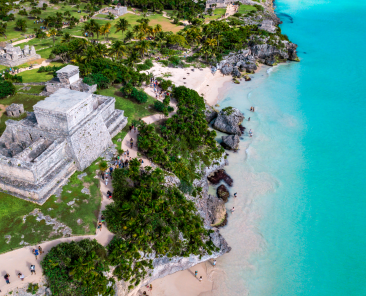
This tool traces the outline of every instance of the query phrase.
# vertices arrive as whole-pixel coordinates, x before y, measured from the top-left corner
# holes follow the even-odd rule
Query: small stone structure
[[[264,30],[270,33],[274,33],[276,32],[276,28],[273,24],[273,21],[271,20],[263,20],[263,21],[259,28],[262,30]]]
[[[72,65],[68,65],[63,68],[57,71],[57,77],[47,82],[45,89],[40,95],[49,95],[57,91],[58,89],[65,88],[82,92],[93,93],[97,90],[97,84],[91,86],[82,82],[82,80],[79,76],[79,67]]]
[[[6,128],[0,139],[0,190],[21,198],[42,204],[77,170],[83,170],[102,154],[112,143],[112,139],[127,123],[127,119],[124,115],[124,111],[115,109],[115,98],[61,88],[50,96],[34,105],[34,112],[29,112],[25,119],[18,121],[6,120]]]
[[[122,6],[118,5],[115,8],[109,7],[104,8],[99,11],[98,13],[102,14],[106,14],[111,13],[116,16],[121,16],[127,13],[127,7]]]
[[[37,55],[34,46],[32,46],[29,49],[29,45],[25,45],[23,50],[19,47],[21,46],[15,47],[11,44],[8,44],[4,47],[0,47],[0,64],[3,65],[10,67],[14,67],[23,64],[32,60],[38,59],[42,57],[38,53]]]
[[[24,113],[24,108],[23,104],[18,104],[12,103],[11,105],[6,108],[7,116],[10,117],[18,117],[22,114]]]

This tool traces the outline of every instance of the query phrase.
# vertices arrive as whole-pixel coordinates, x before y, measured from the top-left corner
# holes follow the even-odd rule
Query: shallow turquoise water
[[[254,76],[253,81],[229,88],[219,107],[236,106],[252,119],[244,125],[255,133],[253,138],[243,137],[240,153],[230,153],[230,166],[227,170],[235,177],[232,192],[238,192],[240,197],[227,203],[228,209],[235,205],[236,211],[229,218],[229,224],[221,231],[233,248],[232,252],[219,259],[217,269],[212,274],[220,278],[219,284],[215,283],[216,295],[366,295],[366,137],[366,75],[363,60],[366,48],[366,1],[355,0],[309,1],[281,0],[276,2],[277,12],[293,17],[293,23],[284,15],[282,29],[298,47],[301,63],[289,63],[269,70],[265,68]],[[248,111],[251,106],[256,106],[255,114]]]

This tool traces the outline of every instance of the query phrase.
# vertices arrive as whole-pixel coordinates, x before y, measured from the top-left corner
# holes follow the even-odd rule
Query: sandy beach
[[[218,71],[213,75],[210,68],[205,68],[199,69],[191,67],[187,68],[177,68],[165,67],[159,64],[154,63],[154,67],[147,71],[143,71],[146,73],[153,73],[155,77],[162,77],[167,80],[171,80],[176,86],[185,86],[192,89],[196,90],[199,94],[203,96],[206,101],[208,105],[215,105],[219,101],[220,89],[223,88],[226,82],[232,81],[232,76],[224,76]],[[148,87],[144,90],[151,96],[155,97],[155,95],[152,88]]]

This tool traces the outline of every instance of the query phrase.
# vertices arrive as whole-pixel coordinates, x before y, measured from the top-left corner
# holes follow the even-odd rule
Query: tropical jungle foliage
[[[117,266],[113,273],[120,279],[130,281],[131,285],[138,285],[140,281],[152,267],[152,260],[142,259],[150,254],[155,253],[157,257],[166,256],[182,256],[211,254],[211,252],[217,249],[209,238],[209,234],[213,231],[204,229],[202,219],[196,212],[196,208],[193,202],[188,200],[176,186],[169,187],[165,186],[165,172],[158,168],[154,170],[150,167],[140,168],[140,162],[136,159],[132,159],[129,169],[115,169],[112,182],[114,190],[113,195],[114,203],[108,205],[104,213],[108,225],[108,229],[117,235],[108,247],[111,264]]]
[[[113,286],[115,280],[106,278],[102,273],[109,271],[109,267],[107,257],[107,250],[95,240],[85,239],[78,242],[73,241],[69,243],[62,243],[52,248],[47,254],[41,263],[43,270],[53,295],[65,296],[74,295],[78,295],[93,296],[98,295],[109,296],[116,295]]]

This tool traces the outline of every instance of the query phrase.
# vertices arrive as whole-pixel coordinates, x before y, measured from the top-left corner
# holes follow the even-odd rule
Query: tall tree
[[[51,29],[50,29],[47,35],[49,36],[47,37],[52,37],[53,41],[53,47],[55,44],[55,37],[57,34],[57,30],[53,28]]]
[[[130,26],[131,26],[127,20],[123,18],[119,18],[117,22],[114,27],[116,28],[116,33],[120,32],[121,30],[122,34],[126,31],[127,31]]]

